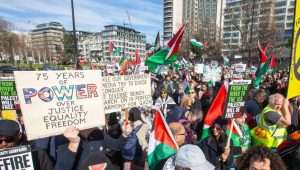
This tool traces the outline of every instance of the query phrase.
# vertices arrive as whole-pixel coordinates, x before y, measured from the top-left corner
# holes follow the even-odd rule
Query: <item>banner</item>
[[[72,126],[82,129],[97,127],[105,124],[103,105],[102,79],[100,70],[68,70],[63,71],[18,71],[14,72],[15,76],[17,90],[21,106],[28,139],[30,140],[57,135],[62,134],[67,127]]]
[[[291,63],[289,73],[289,78],[288,87],[287,98],[289,99],[300,95],[300,49],[300,1],[298,0],[299,1],[295,1],[295,12],[294,17],[293,42],[292,50]]]
[[[103,77],[103,81],[104,103],[104,107],[105,113],[109,113],[119,111],[124,108],[136,107],[139,106],[152,105],[153,101],[152,102],[151,89],[151,83],[150,74],[137,74],[135,75],[112,76],[107,76]]]
[[[240,108],[244,106],[245,100],[245,96],[246,98],[249,87],[250,83],[251,85],[251,80],[234,80],[229,84],[229,88],[227,100],[227,105],[225,111],[225,118],[233,118],[234,114],[240,112]]]
[[[16,104],[18,103],[17,90],[16,92],[15,81],[13,80],[6,80],[3,78],[1,78],[0,81],[0,91],[1,109],[4,110],[15,110],[16,108]]]
[[[22,146],[18,147],[7,149],[0,150],[0,169],[3,170],[34,170],[33,162],[32,157],[30,146]]]

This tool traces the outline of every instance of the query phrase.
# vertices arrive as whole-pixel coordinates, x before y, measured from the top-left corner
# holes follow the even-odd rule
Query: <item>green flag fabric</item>
[[[156,53],[146,59],[148,60],[145,61],[145,65],[147,65],[150,72],[151,71],[153,74],[156,71],[158,66],[162,65],[166,65],[174,63],[177,59],[178,56],[175,54],[170,57],[167,60],[166,57],[169,51],[168,49],[161,49]]]
[[[268,62],[262,63],[261,64],[256,74],[256,79],[254,81],[254,86],[255,88],[259,88],[260,84],[263,79],[265,74],[268,72],[270,63],[270,60],[266,61]]]

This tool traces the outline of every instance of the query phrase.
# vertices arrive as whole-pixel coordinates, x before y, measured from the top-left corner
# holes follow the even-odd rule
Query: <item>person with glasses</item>
[[[173,135],[175,139],[175,141],[179,147],[183,146],[185,143],[186,132],[184,127],[181,123],[177,122],[173,122],[169,124],[169,125],[171,132]],[[176,154],[173,155],[163,160],[157,165],[155,169],[158,170],[174,170],[175,168],[175,160]]]
[[[227,142],[228,138],[225,132],[225,127],[227,123],[227,121],[221,118],[218,118],[211,127],[210,130],[210,135],[206,138],[205,138],[198,144],[204,153],[205,156],[208,161],[215,166],[217,170],[220,169],[224,170],[229,169],[233,166],[233,156],[231,150],[233,149],[230,147],[226,147]]]

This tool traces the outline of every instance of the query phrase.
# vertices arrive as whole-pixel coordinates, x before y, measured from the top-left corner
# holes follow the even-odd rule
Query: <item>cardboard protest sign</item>
[[[240,63],[236,64],[234,66],[234,71],[238,73],[241,73],[246,71],[246,64]]]
[[[105,123],[103,104],[102,79],[100,70],[68,70],[63,71],[18,71],[14,73],[15,75],[17,89],[23,115],[27,136],[29,140],[61,134],[63,133],[66,127],[73,126],[82,129],[90,128],[106,124]]]
[[[199,74],[203,74],[204,68],[204,64],[196,64],[194,70],[195,72]]]
[[[149,74],[137,74],[133,75],[111,76],[103,77],[103,81],[104,103],[104,107],[105,113],[109,113],[119,111],[124,108],[136,107],[137,106],[151,105],[153,101],[152,102],[151,89],[151,82]]]
[[[1,78],[0,81],[0,91],[1,109],[4,110],[15,110],[16,108],[16,104],[18,103],[17,90],[16,92],[15,82],[16,81],[12,80]]]
[[[22,146],[18,147],[7,149],[0,150],[0,169],[3,170],[34,170],[34,168],[31,151],[30,146]]]
[[[229,85],[229,90],[227,100],[227,105],[225,111],[225,118],[233,118],[234,114],[240,112],[240,108],[244,106],[245,100],[245,96],[246,98],[249,87],[250,83],[251,85],[251,80],[233,80]]]

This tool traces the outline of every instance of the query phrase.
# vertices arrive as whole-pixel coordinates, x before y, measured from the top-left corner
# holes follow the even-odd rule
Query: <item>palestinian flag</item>
[[[200,42],[195,39],[191,39],[190,41],[192,46],[197,47],[195,48],[200,48],[200,49],[204,48],[204,45]]]
[[[267,73],[269,69],[271,59],[270,61],[270,58],[267,62],[263,63],[261,63],[259,68],[257,72],[256,73],[256,78],[254,82],[254,86],[255,88],[259,88],[260,84],[263,79],[265,74]]]
[[[256,78],[254,82],[254,86],[255,88],[259,88],[260,84],[264,77],[264,76],[268,71],[270,63],[270,59],[269,61],[268,58],[266,54],[267,48],[268,50],[268,44],[267,46],[262,48],[258,40],[258,47],[260,58],[260,66],[257,71],[256,74]]]
[[[176,33],[168,43],[166,48],[161,49],[153,54],[154,55],[149,56],[145,62],[145,65],[147,65],[150,72],[151,71],[153,73],[157,73],[158,68],[162,65],[168,65],[174,63],[177,59],[178,52],[183,35],[184,34],[185,26],[183,25]]]
[[[261,45],[259,41],[258,40],[258,44],[257,44],[259,52],[260,58],[260,63],[265,63],[268,59],[267,55],[266,54],[267,48],[268,50],[268,45],[264,46],[266,47],[261,47]]]
[[[277,68],[278,64],[274,53],[271,53],[270,70],[271,68],[272,72],[275,72]]]
[[[165,58],[169,51],[169,49],[161,49],[161,50],[146,59],[148,60],[145,61],[145,65],[147,65],[149,70],[153,73],[156,73],[157,68],[162,65],[166,65],[174,63],[177,59],[177,55],[175,54],[169,58],[167,59],[165,59]]]
[[[231,139],[233,146],[237,147],[241,147],[240,138],[244,136],[243,135],[242,132],[240,128],[234,121],[230,121],[228,127],[227,125],[226,134],[229,135],[230,133],[230,127],[233,122],[233,128],[232,132]]]
[[[226,103],[227,96],[228,90],[228,84],[226,81],[220,88],[217,94],[212,102],[208,111],[204,119],[204,124],[201,139],[202,140],[208,137],[209,135],[209,129],[213,124],[215,120],[219,117],[223,115]]]
[[[149,140],[149,145],[147,157],[147,161],[150,169],[155,169],[156,165],[161,161],[173,155],[177,152],[178,147],[172,134],[161,112],[157,111],[154,118],[153,123],[153,127]]]

